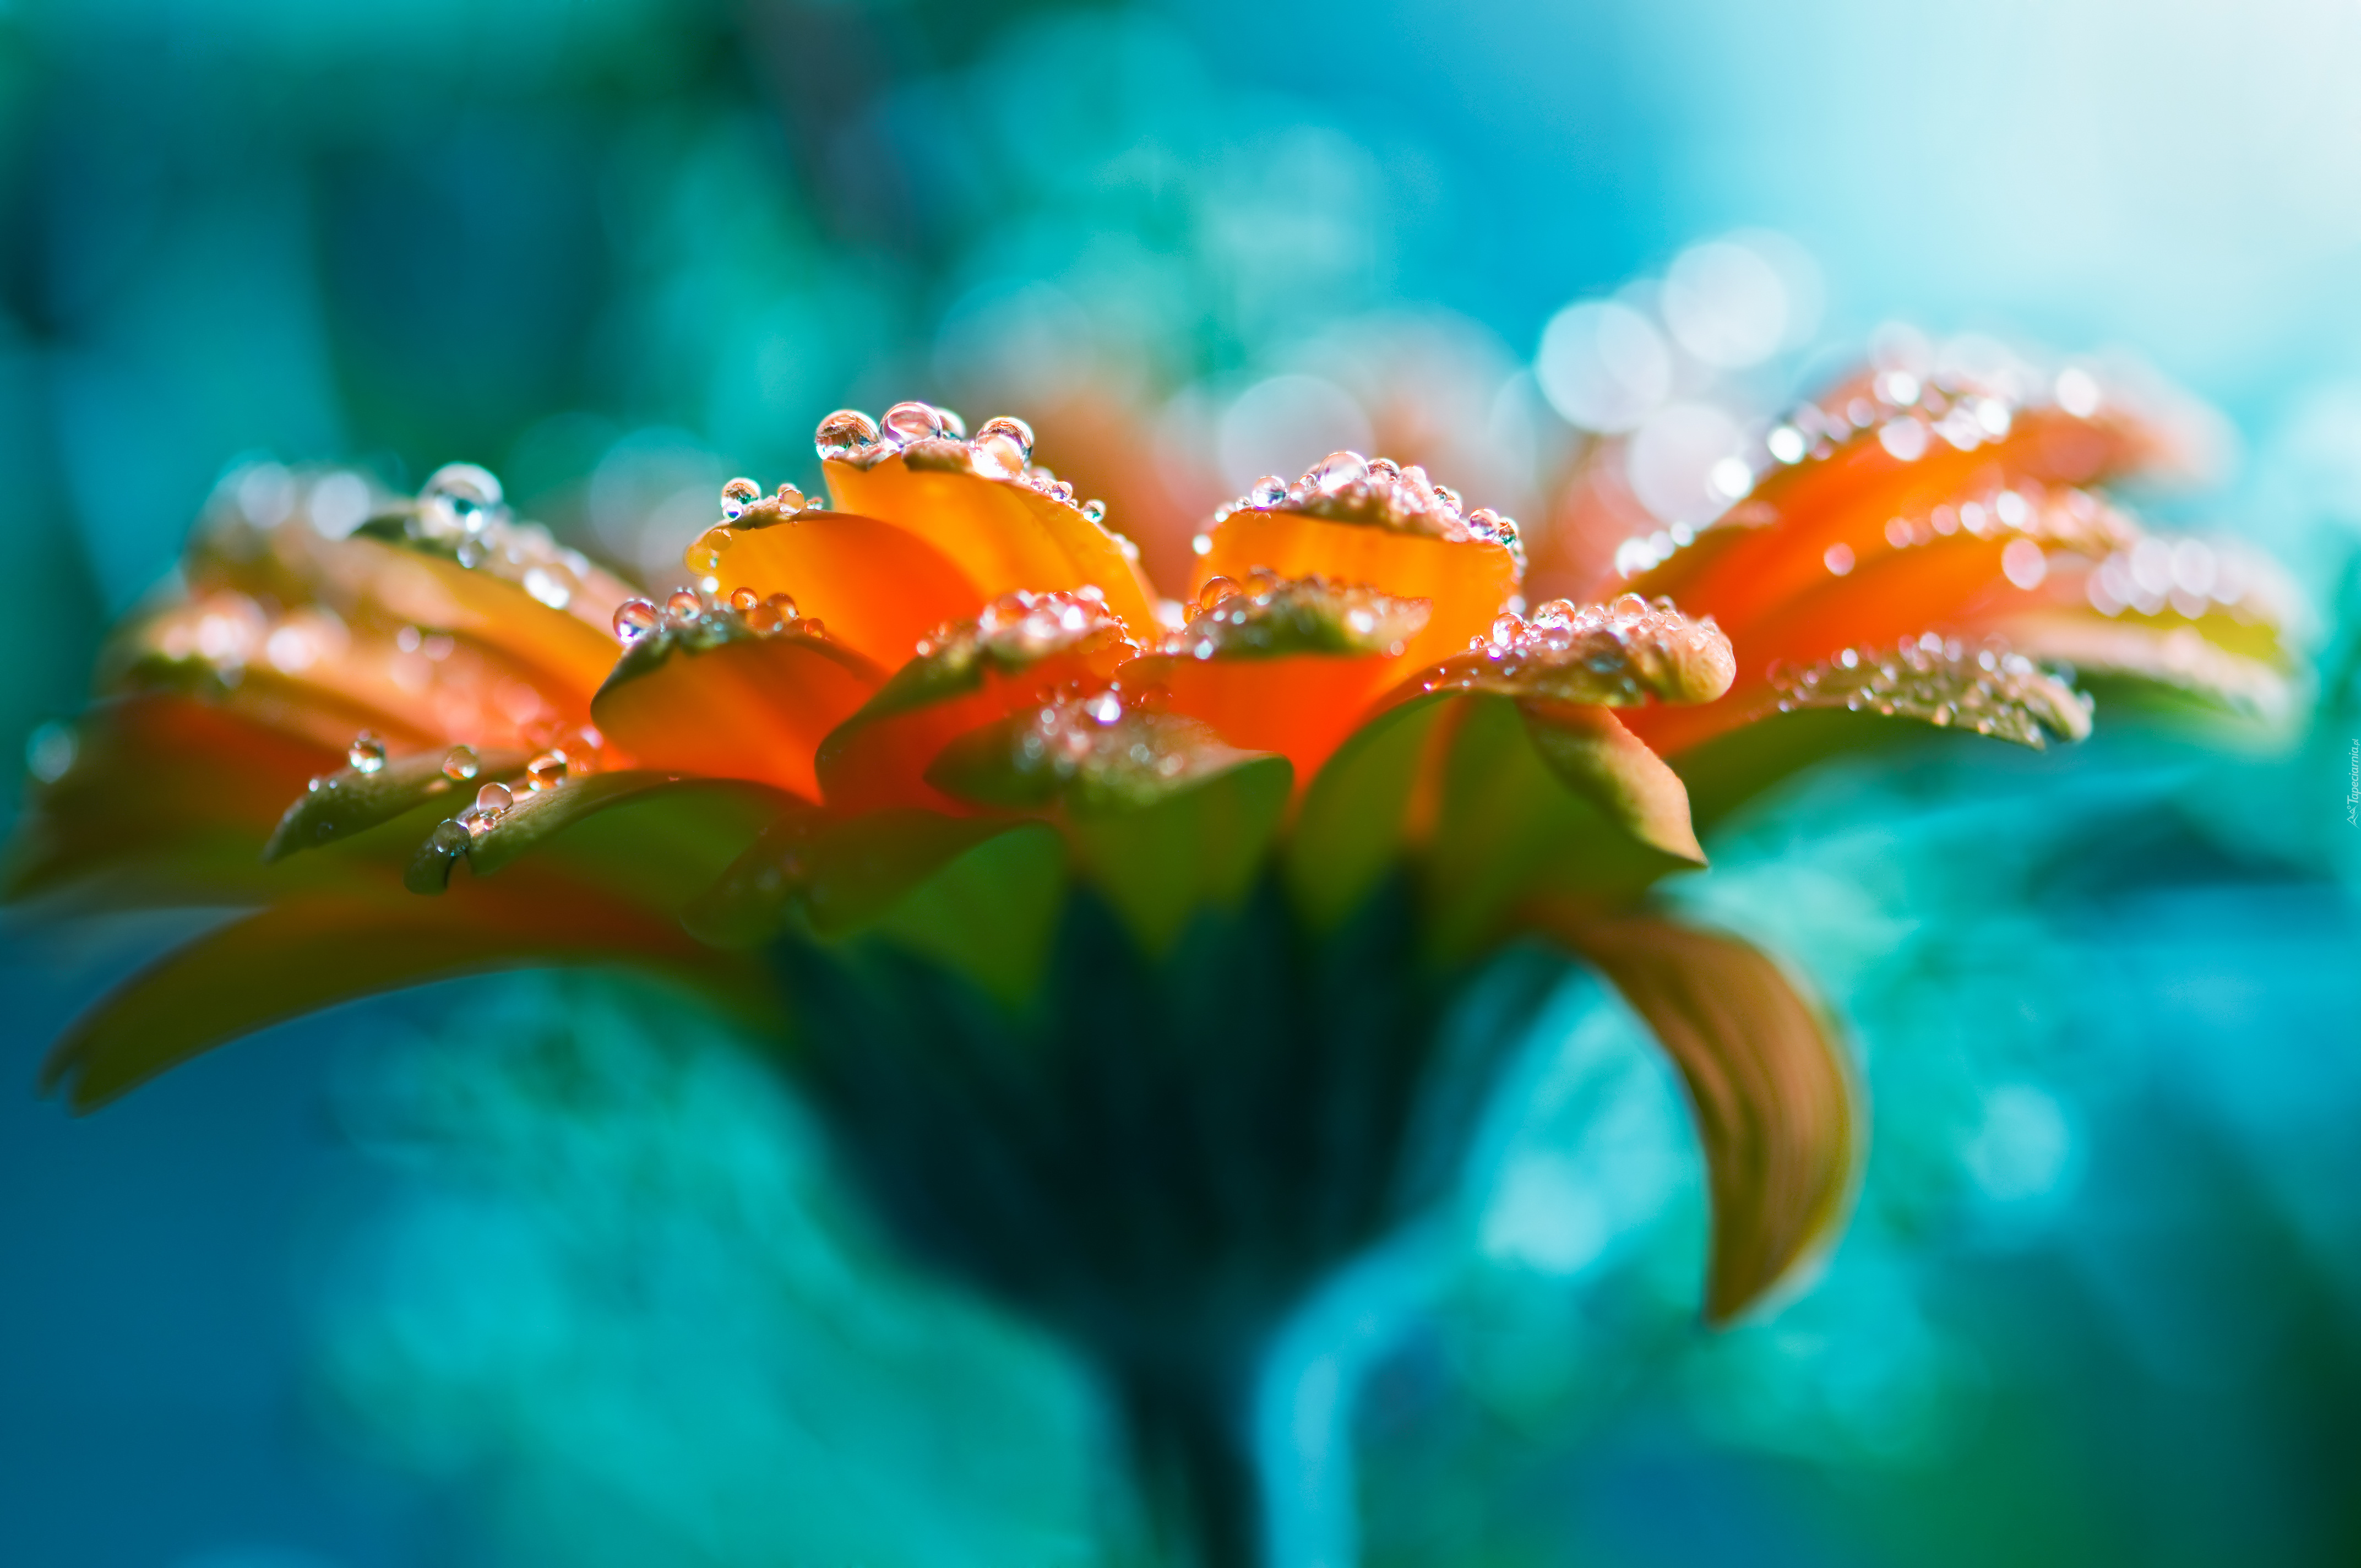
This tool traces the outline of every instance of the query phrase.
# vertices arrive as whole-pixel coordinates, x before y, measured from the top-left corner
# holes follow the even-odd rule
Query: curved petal
[[[831,637],[890,671],[899,666],[935,627],[974,616],[993,595],[978,586],[950,557],[909,530],[891,522],[850,512],[808,510],[754,526],[720,527],[708,532],[690,551],[710,550],[711,575],[723,597],[740,588],[790,594],[802,616],[822,621]]]
[[[1411,668],[1410,643],[1427,622],[1428,606],[1318,577],[1291,581],[1251,576],[1245,584],[1209,583],[1197,613],[1162,652],[1144,655],[1118,672],[1122,686],[1144,705],[1201,719],[1234,746],[1288,757],[1299,786],[1303,788],[1382,694]]]
[[[820,744],[817,766],[821,792],[829,803],[846,810],[915,806],[961,815],[971,808],[928,780],[928,771],[950,741],[1029,707],[1104,686],[1137,652],[1119,621],[1098,599],[1061,594],[1009,594],[987,608],[983,618],[921,643],[917,655]]]
[[[1546,899],[1523,908],[1522,920],[1597,965],[1653,1030],[1687,1086],[1708,1163],[1712,1210],[1711,1257],[1706,1292],[1706,1316],[1716,1323],[1730,1321],[1806,1266],[1840,1229],[1860,1172],[1865,1119],[1853,1073],[1826,1025],[1773,962],[1745,943],[1642,916],[1602,920]]]
[[[461,914],[451,905],[357,901],[324,896],[293,902],[238,918],[168,955],[133,978],[82,1017],[54,1048],[44,1069],[44,1087],[66,1086],[75,1110],[90,1111],[195,1055],[277,1023],[370,994],[492,970],[556,963],[631,964],[691,981],[703,994],[763,1006],[763,984],[744,961],[704,948],[677,928],[603,900],[580,898],[478,905]]]
[[[896,454],[864,466],[832,459],[823,465],[830,492],[840,509],[884,519],[910,532],[942,554],[987,598],[1016,591],[1046,592],[1098,588],[1112,611],[1138,637],[1151,636],[1158,625],[1153,597],[1133,557],[1115,538],[1068,502],[1052,499],[1017,479],[988,478],[971,470],[913,466],[907,455]]]
[[[650,634],[628,652],[592,704],[592,714],[608,741],[649,769],[758,782],[817,801],[820,794],[813,759],[821,740],[871,697],[883,679],[875,666],[851,650],[794,628],[758,633],[730,612],[709,612],[690,628],[668,627]]]
[[[1646,596],[1669,595],[1693,611],[1711,612],[1736,633],[1763,609],[1785,603],[1838,565],[1879,548],[1890,521],[1934,520],[1942,510],[1997,503],[2014,511],[2027,505],[2026,490],[2094,483],[2155,462],[2166,448],[2164,434],[2135,416],[2114,409],[2078,415],[2056,405],[2012,407],[1997,393],[1958,388],[1952,393],[1921,392],[1913,385],[1906,402],[1884,401],[1839,389],[1833,411],[1784,427],[1795,463],[1772,468],[1749,497],[1689,546],[1632,580],[1631,588]]]
[[[434,554],[370,539],[354,538],[323,559],[331,582],[361,608],[390,622],[466,636],[519,666],[561,711],[578,712],[587,706],[614,663],[618,647],[610,632],[566,609],[553,608],[524,587]]]
[[[1366,585],[1396,598],[1427,600],[1431,609],[1425,627],[1409,641],[1405,657],[1413,668],[1467,647],[1469,640],[1486,633],[1517,589],[1520,571],[1510,549],[1496,540],[1439,537],[1365,521],[1345,521],[1292,510],[1241,508],[1213,525],[1199,564],[1198,590],[1216,576],[1242,581],[1261,571],[1285,578],[1321,576],[1341,583]]]
[[[306,781],[334,768],[338,753],[206,702],[176,694],[147,693],[115,698],[94,707],[77,724],[73,762],[62,775],[33,791],[11,840],[1,894],[12,901],[68,895],[104,906],[203,905],[260,900],[285,879],[266,872],[262,850],[287,800],[304,792]]]

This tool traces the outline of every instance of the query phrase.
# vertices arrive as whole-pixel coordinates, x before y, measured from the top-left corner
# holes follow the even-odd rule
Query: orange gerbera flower
[[[1442,1012],[1485,954],[1533,933],[1595,963],[1654,1029],[1689,1086],[1712,1176],[1711,1316],[1740,1311],[1830,1233],[1850,1189],[1861,1113],[1824,1025],[1773,963],[1748,947],[1641,911],[1654,881],[1702,862],[1691,802],[1718,814],[1799,761],[1905,718],[2037,745],[2088,729],[2091,705],[2047,660],[2267,707],[2285,681],[2275,616],[2254,570],[2212,546],[2152,539],[2090,488],[2160,455],[2158,429],[2074,381],[2043,391],[1886,377],[1858,382],[1766,434],[1752,495],[1693,540],[1635,543],[1631,589],[1606,605],[1521,604],[1519,530],[1411,468],[1338,452],[1291,484],[1271,477],[1212,520],[1185,599],[1160,599],[1126,541],[1039,466],[1019,421],[962,426],[924,403],[829,417],[818,438],[833,506],[735,479],[685,560],[694,581],[653,602],[507,514],[489,475],[456,467],[341,539],[297,513],[267,527],[224,506],[191,550],[181,587],[121,635],[71,765],[39,789],[16,848],[9,891],[108,905],[230,905],[242,912],[126,983],[74,1025],[48,1069],[87,1108],[237,1034],[355,995],[504,965],[624,962],[677,977],[780,1037],[886,1211],[928,1248],[1099,1348],[1185,1451],[1208,1420],[1189,1378],[1381,1225],[1416,1109],[1442,1069]]]

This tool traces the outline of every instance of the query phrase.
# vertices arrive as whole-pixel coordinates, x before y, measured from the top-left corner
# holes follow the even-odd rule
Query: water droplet
[[[1198,592],[1197,604],[1201,612],[1212,612],[1228,598],[1241,592],[1239,585],[1227,576],[1216,575],[1206,581]]]
[[[372,731],[363,730],[350,744],[347,754],[348,764],[354,771],[364,773],[375,773],[384,766],[387,756],[387,748],[383,740]]]
[[[446,861],[454,861],[469,849],[474,836],[467,824],[458,820],[445,820],[437,825],[430,835],[428,845]]]
[[[1025,466],[1032,462],[1032,425],[1005,413],[997,418],[990,418],[975,430],[975,444],[980,447],[987,441],[1016,451],[1016,470],[1025,473]]]
[[[694,590],[681,589],[669,596],[665,603],[666,611],[675,621],[685,624],[694,621],[703,611],[704,602],[700,595]]]
[[[629,643],[655,630],[661,624],[662,615],[652,602],[644,598],[633,598],[625,600],[615,611],[612,620],[613,632],[621,642]]]
[[[528,790],[535,793],[559,785],[566,782],[568,773],[568,759],[563,751],[554,750],[535,757],[528,763],[526,774]]]
[[[1103,523],[1108,510],[1105,500],[1093,499],[1084,502],[1080,510],[1084,519],[1095,524]]]
[[[1249,493],[1249,501],[1257,508],[1267,509],[1278,506],[1287,498],[1288,486],[1284,480],[1276,476],[1265,476],[1255,482]]]
[[[1638,594],[1627,592],[1617,597],[1609,606],[1610,613],[1615,620],[1621,622],[1634,622],[1647,615],[1649,608],[1646,600]]]
[[[760,595],[752,587],[741,586],[730,593],[728,601],[730,609],[742,616],[753,609],[762,602]]]
[[[796,620],[796,630],[805,634],[815,637],[824,637],[826,633],[825,624],[821,620],[815,618],[801,618]]]
[[[1323,495],[1334,497],[1345,495],[1366,484],[1367,477],[1367,461],[1359,454],[1347,450],[1331,453],[1304,476],[1308,483]]]
[[[489,557],[489,548],[480,538],[467,537],[460,540],[455,550],[455,555],[459,565],[471,570],[481,566]]]
[[[798,512],[806,508],[807,499],[802,491],[793,484],[782,483],[777,488],[774,499],[780,510],[786,513]]]
[[[762,498],[762,488],[750,477],[732,477],[721,487],[719,495],[720,510],[725,518],[734,520],[741,516],[748,508]]]
[[[456,463],[445,466],[431,475],[418,495],[417,522],[424,537],[446,542],[481,532],[503,501],[500,482],[488,470],[475,464]]]
[[[513,794],[507,784],[496,781],[483,784],[476,795],[475,810],[488,817],[496,817],[511,807],[514,803]]]
[[[479,771],[479,759],[472,748],[463,744],[452,747],[446,753],[442,765],[442,772],[446,778],[456,784],[475,780]]]
[[[817,427],[815,444],[818,454],[823,460],[857,461],[864,459],[873,452],[879,442],[878,426],[863,412],[847,409],[829,413]]]
[[[724,526],[717,525],[705,532],[684,552],[684,565],[693,573],[700,576],[708,576],[719,571],[723,554],[735,540],[735,532]]]
[[[777,611],[783,618],[793,620],[798,615],[796,600],[786,592],[774,592],[768,596],[765,601],[767,605]]]
[[[923,401],[907,400],[895,404],[886,410],[881,421],[884,433],[899,444],[932,438],[947,433],[947,426],[939,411]]]

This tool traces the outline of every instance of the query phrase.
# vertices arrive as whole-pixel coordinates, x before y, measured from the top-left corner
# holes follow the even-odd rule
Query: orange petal
[[[693,565],[700,549],[715,549],[712,572],[723,595],[740,588],[790,594],[802,615],[822,620],[832,638],[889,670],[898,667],[929,631],[947,622],[972,618],[991,597],[940,550],[901,525],[854,513],[813,509],[757,526],[726,526],[711,530],[689,549]]]
[[[1875,407],[1858,430],[1839,411],[1825,418],[1841,433],[1829,438],[1795,424],[1775,434],[1820,446],[1791,466],[1773,466],[1747,499],[1690,546],[1631,582],[1644,596],[1668,595],[1694,612],[1712,612],[1735,633],[1754,616],[1880,549],[1888,522],[1931,521],[1943,509],[1986,504],[2014,494],[2013,508],[2037,504],[2048,487],[2092,483],[2156,461],[2165,444],[2160,432],[2117,411],[2081,417],[2053,406],[2010,410],[1995,400],[1963,389],[1938,422],[1924,408]],[[1956,422],[1989,402],[1997,410],[1991,427]],[[1849,400],[1870,410],[1868,398]],[[1955,430],[1957,441],[1937,433]]]
[[[1518,586],[1518,568],[1510,550],[1496,541],[1443,538],[1368,522],[1342,521],[1291,510],[1240,508],[1214,525],[1200,564],[1199,587],[1215,576],[1242,580],[1260,570],[1290,579],[1320,576],[1343,583],[1364,584],[1399,598],[1425,598],[1431,607],[1426,627],[1409,641],[1405,655],[1412,668],[1461,650],[1488,629]]]
[[[1074,591],[1094,587],[1137,638],[1151,636],[1158,626],[1152,593],[1133,560],[1113,536],[1071,504],[1053,499],[1020,479],[992,479],[972,471],[911,466],[907,457],[897,454],[865,466],[833,459],[823,466],[830,492],[840,509],[886,520],[914,533],[947,556],[987,598],[1013,591]]]
[[[1048,595],[1013,594],[994,602],[979,620],[920,644],[917,655],[821,745],[817,766],[821,787],[830,806],[850,810],[919,807],[957,814],[971,809],[926,781],[926,773],[950,741],[1025,707],[1104,686],[1137,651],[1108,608],[1098,601],[1063,593]]]
[[[1197,614],[1161,652],[1136,660],[1119,672],[1123,686],[1150,705],[1201,719],[1235,747],[1287,756],[1300,792],[1378,697],[1413,667],[1410,645],[1428,621],[1428,607],[1422,601],[1399,599],[1358,585],[1338,585],[1320,577],[1285,581],[1265,576],[1208,585]]]
[[[665,628],[630,650],[593,704],[593,716],[609,741],[649,769],[763,782],[815,802],[820,794],[812,762],[818,742],[875,692],[883,675],[868,660],[825,639],[792,630],[761,635],[733,618],[717,614],[689,629]]]
[[[613,666],[618,648],[612,636],[575,613],[543,603],[523,587],[445,559],[392,544],[356,537],[325,561],[365,609],[421,629],[465,634],[521,667],[562,712],[584,708]]]

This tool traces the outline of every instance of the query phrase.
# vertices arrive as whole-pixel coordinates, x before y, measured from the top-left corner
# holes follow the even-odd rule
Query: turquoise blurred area
[[[1540,515],[1539,473],[1572,435],[1534,374],[1546,324],[1573,302],[1648,294],[1687,247],[1737,231],[1785,236],[1793,340],[1731,379],[1763,399],[1798,390],[1892,320],[2140,358],[2221,411],[2210,477],[2144,505],[2279,553],[2310,601],[2312,716],[2285,745],[2213,752],[2130,724],[2043,756],[1949,744],[1804,777],[1723,831],[1679,906],[1769,947],[1847,1017],[1877,1123],[1855,1224],[1810,1289],[1722,1335],[1697,1327],[1704,1188],[1676,1082],[1619,1004],[1576,979],[1535,1034],[1457,1201],[1318,1304],[1302,1408],[1273,1411],[1271,1441],[1318,1445],[1372,1563],[2349,1563],[2360,1555],[2361,832],[2347,820],[2361,515],[2359,17],[2331,3],[1662,4],[758,4],[0,0],[0,565],[14,630],[0,745],[37,767],[82,695],[106,622],[158,586],[215,484],[335,460],[407,486],[451,459],[494,466],[522,510],[656,587],[733,473],[809,484],[818,417],[916,395],[1034,419],[1060,471],[1099,486],[1158,565],[1241,478],[1369,435],[1405,378],[1454,426],[1467,488]],[[60,928],[35,918],[0,936],[7,1093],[0,1097],[0,1561],[88,1568],[1115,1563],[1130,1531],[1094,1390],[1053,1347],[912,1273],[832,1173],[804,1113],[675,999],[589,981],[488,981],[346,1009],[223,1051],[82,1122],[31,1091],[46,1041],[178,925]]]

